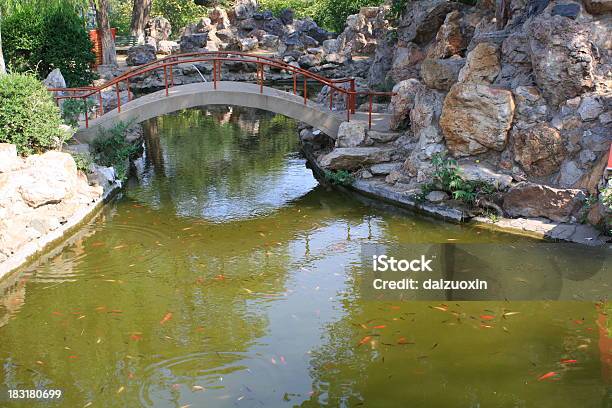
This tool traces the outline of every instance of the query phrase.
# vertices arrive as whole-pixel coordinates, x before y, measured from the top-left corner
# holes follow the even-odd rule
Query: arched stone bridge
[[[308,124],[335,138],[341,123],[350,120],[367,121],[370,127],[380,131],[388,130],[388,114],[372,113],[372,101],[375,96],[391,96],[389,92],[356,91],[354,78],[330,79],[272,58],[234,51],[215,51],[172,55],[132,69],[98,87],[51,89],[57,101],[68,99],[85,101],[82,124],[75,137],[83,142],[91,142],[97,135],[100,129],[108,129],[120,122],[139,122],[186,108],[209,105],[232,105],[257,108],[284,115]],[[176,65],[202,63],[212,65],[210,81],[195,84],[174,86],[173,73]],[[130,82],[156,71],[162,71],[165,89],[135,99],[130,90]],[[246,63],[257,68],[256,78],[257,84],[221,80],[223,63]],[[272,69],[287,73],[293,80],[293,93],[264,86],[266,71]],[[318,104],[308,99],[308,81],[329,87],[329,104]],[[118,108],[105,113],[102,106],[102,92],[116,92]],[[364,96],[369,103],[369,112],[355,112],[357,96]],[[343,111],[333,111],[334,97],[343,99],[347,108]],[[122,88],[127,90],[128,102],[123,104],[120,96]],[[92,100],[98,102],[98,108],[93,112],[87,107],[92,105]],[[298,78],[302,92],[300,97],[298,89]]]
[[[88,127],[81,126],[75,136],[79,141],[89,143],[98,135],[101,128],[108,129],[120,122],[126,123],[131,122],[138,123],[152,118],[188,108],[210,105],[233,105],[260,109],[283,115],[308,124],[335,138],[341,123],[347,120],[345,111],[331,111],[325,107],[311,101],[304,102],[302,97],[280,90],[265,86],[261,89],[260,85],[242,82],[224,81],[218,81],[216,90],[212,82],[175,86],[168,91],[168,95],[162,90],[134,99],[121,107],[121,111],[115,109],[89,122]],[[372,113],[372,129],[383,131],[388,129],[388,115]],[[351,120],[368,121],[368,113],[357,112],[351,116]]]

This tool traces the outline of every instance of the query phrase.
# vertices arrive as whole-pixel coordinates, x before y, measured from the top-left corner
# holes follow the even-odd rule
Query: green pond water
[[[416,243],[500,243],[506,247],[534,243],[523,238],[437,221],[365,202],[355,196],[319,185],[301,157],[294,122],[259,111],[233,108],[201,109],[172,114],[146,123],[146,151],[122,194],[102,210],[102,214],[79,231],[70,244],[40,262],[0,281],[0,406],[134,407],[609,407],[612,354],[607,319],[594,301],[458,301],[451,296],[415,301],[368,298],[360,292],[362,244],[405,245]],[[8,400],[7,389],[61,389],[61,400]],[[575,254],[570,261],[577,271],[591,256]],[[534,277],[524,271],[511,278],[523,285]]]

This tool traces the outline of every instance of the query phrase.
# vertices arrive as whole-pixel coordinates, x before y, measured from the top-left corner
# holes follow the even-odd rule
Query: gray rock
[[[283,9],[280,13],[280,18],[283,24],[287,25],[292,24],[293,24],[294,18],[294,12],[292,9],[286,8],[287,9]]]
[[[582,177],[584,173],[577,165],[574,161],[565,161],[561,166],[558,182],[559,186],[566,188],[570,188],[574,186]]]
[[[399,170],[401,167],[402,163],[393,162],[391,163],[384,163],[376,164],[370,167],[370,172],[374,175],[386,175],[390,173],[395,170]]]
[[[66,88],[66,83],[64,78],[59,68],[55,68],[55,69],[51,71],[43,82],[44,85],[48,88]]]
[[[584,193],[580,190],[564,189],[557,189],[543,185],[535,184],[522,181],[508,191],[504,198],[503,207],[504,211],[511,217],[544,217],[559,222],[568,222],[573,220],[582,207],[585,197]]]
[[[132,46],[127,53],[126,64],[129,66],[136,66],[145,64],[156,60],[156,48],[148,44]]]
[[[429,87],[439,90],[448,91],[458,79],[459,73],[465,63],[465,59],[461,58],[453,58],[449,59],[425,59],[421,64],[421,77],[423,78],[423,82]]]
[[[354,170],[364,166],[391,161],[390,160],[395,149],[376,147],[354,147],[350,148],[337,148],[321,158],[320,164],[324,168],[332,170]]]
[[[345,122],[341,123],[338,132],[337,138],[335,143],[336,147],[344,148],[360,146],[366,141],[366,133],[367,125],[364,123],[356,121],[349,122]]]
[[[604,107],[600,99],[596,96],[586,96],[588,97],[583,97],[580,105],[578,109],[578,113],[583,121],[596,120],[600,114],[604,112]]]
[[[512,184],[513,178],[509,175],[497,172],[483,165],[471,164],[461,164],[459,166],[463,180],[472,181],[482,181],[493,185],[497,188],[501,190],[507,189]]]
[[[431,191],[426,195],[425,199],[433,203],[440,203],[449,199],[449,195],[446,192],[442,191]]]

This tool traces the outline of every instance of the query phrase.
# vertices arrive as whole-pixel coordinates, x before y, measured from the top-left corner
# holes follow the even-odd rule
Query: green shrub
[[[77,99],[65,99],[62,105],[61,113],[64,123],[74,128],[78,128],[78,121],[80,116],[86,112],[86,107],[88,110],[92,103],[85,100]]]
[[[88,154],[76,153],[71,153],[72,156],[75,162],[77,169],[80,171],[87,173],[92,163],[92,159],[91,158]]]
[[[493,185],[480,181],[474,181],[464,180],[458,167],[456,160],[452,159],[440,154],[437,154],[432,157],[432,163],[434,166],[433,179],[433,183],[425,184],[421,185],[421,193],[417,198],[422,201],[429,192],[435,190],[439,190],[447,192],[456,200],[462,201],[471,205],[477,204],[478,198],[485,198],[490,196],[497,190]]]
[[[118,178],[122,180],[126,179],[128,174],[128,165],[130,157],[136,154],[139,148],[136,146],[126,141],[125,136],[126,131],[132,124],[120,123],[108,130],[102,129],[97,137],[93,142],[91,147],[94,157],[94,161],[104,166],[110,166],[114,167]]]
[[[354,176],[349,172],[345,170],[341,170],[337,171],[325,171],[325,179],[329,182],[335,185],[350,186],[354,181]]]
[[[36,2],[25,2],[19,7],[14,9],[3,17],[1,29],[4,55],[9,69],[13,72],[23,72],[34,71],[42,78],[46,77],[54,68],[60,68],[68,86],[81,86],[89,84],[98,76],[91,70],[91,66],[95,61],[95,56],[92,50],[92,44],[85,29],[85,22],[79,15],[75,7],[66,2],[53,2],[47,5]]]
[[[50,94],[42,83],[34,75],[14,73],[0,76],[0,142],[15,144],[20,154],[27,155],[40,152],[61,146],[66,136],[59,127],[62,123],[59,110]]]

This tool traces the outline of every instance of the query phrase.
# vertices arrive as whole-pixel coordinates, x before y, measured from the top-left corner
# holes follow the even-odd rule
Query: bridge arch
[[[327,110],[317,104],[310,101],[305,105],[302,97],[276,89],[264,86],[262,91],[260,85],[241,82],[225,81],[219,81],[215,90],[211,82],[176,86],[170,89],[167,97],[165,90],[163,90],[134,99],[126,104],[122,104],[120,112],[116,109],[90,122],[87,128],[81,127],[75,136],[79,140],[83,142],[90,142],[97,136],[100,129],[108,129],[120,122],[130,122],[139,123],[152,118],[188,108],[210,105],[231,105],[256,108],[287,116],[296,120],[304,122],[319,129],[333,138],[337,136],[339,126],[345,119],[341,114]]]

